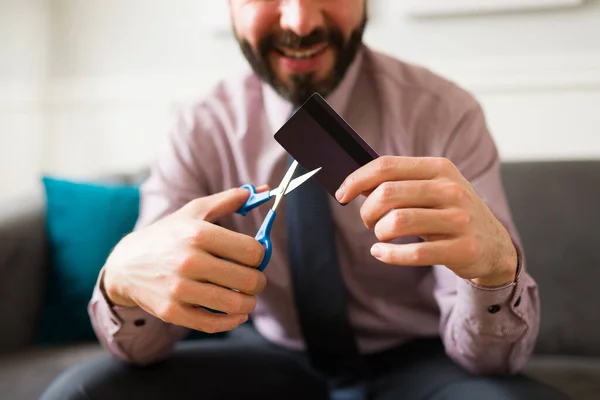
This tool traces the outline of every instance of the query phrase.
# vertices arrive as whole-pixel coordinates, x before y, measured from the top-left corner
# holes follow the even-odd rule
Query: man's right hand
[[[266,275],[255,268],[261,263],[264,253],[264,247],[252,237],[225,229],[213,223],[217,218],[234,213],[242,206],[249,196],[249,191],[238,188],[194,200],[172,214],[147,227],[131,233],[116,246],[105,264],[103,280],[104,289],[112,304],[128,307],[138,306],[165,322],[209,333],[232,330],[245,321],[256,306],[256,296],[266,288]],[[202,306],[226,313],[221,315],[197,307]],[[263,186],[258,190],[267,190]]]

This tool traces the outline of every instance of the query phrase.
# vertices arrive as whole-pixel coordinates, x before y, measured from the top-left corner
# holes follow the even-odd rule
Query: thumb
[[[240,188],[233,188],[228,190],[204,197],[193,200],[184,207],[183,212],[191,217],[203,220],[211,223],[224,216],[235,213],[246,201],[251,193],[248,190]]]

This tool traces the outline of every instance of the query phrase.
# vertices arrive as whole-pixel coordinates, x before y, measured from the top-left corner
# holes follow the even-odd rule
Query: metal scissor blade
[[[287,195],[303,184],[307,181],[322,169],[322,167],[318,167],[320,168],[315,169],[296,178],[292,181],[288,187],[288,188],[285,193],[285,195]]]
[[[288,169],[279,186],[280,193],[276,196],[276,198],[272,209],[274,212],[283,197],[282,193],[287,193],[286,192],[291,182],[294,173],[298,165],[298,163],[295,159]]]
[[[286,195],[290,193],[300,186],[313,176],[323,168],[319,166],[319,168],[304,174],[296,178],[291,181],[285,194]],[[272,196],[277,196],[281,194],[281,188],[277,188],[272,190],[270,194]]]

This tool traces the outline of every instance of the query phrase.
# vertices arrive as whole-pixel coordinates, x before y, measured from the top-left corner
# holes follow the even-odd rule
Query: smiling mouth
[[[305,49],[294,49],[282,47],[276,47],[275,50],[281,55],[285,57],[294,59],[299,60],[304,60],[312,58],[322,53],[327,49],[328,46],[325,42],[324,44],[318,45],[311,48]]]

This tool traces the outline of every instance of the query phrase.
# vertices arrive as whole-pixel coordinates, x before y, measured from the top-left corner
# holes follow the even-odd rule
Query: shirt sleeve
[[[515,280],[501,287],[486,287],[475,285],[472,281],[460,278],[444,266],[433,266],[436,283],[434,295],[441,311],[440,329],[447,353],[457,363],[473,373],[516,373],[520,371],[532,353],[539,329],[539,318],[540,314],[537,284],[526,270],[525,256],[518,233],[512,219],[501,178],[498,152],[487,128],[483,110],[477,105],[463,116],[456,126],[446,147],[446,156],[454,162],[510,234],[518,254],[519,263]]]
[[[139,365],[145,365],[166,358],[171,352],[176,342],[183,338],[189,332],[186,328],[166,323],[137,307],[120,307],[111,304],[107,297],[102,284],[104,269],[100,274],[90,302],[88,308],[93,327],[100,342],[109,352],[122,361]]]
[[[181,113],[177,118],[175,125],[167,137],[167,143],[161,147],[152,165],[148,179],[141,185],[141,200],[139,216],[134,230],[138,230],[177,210],[193,199],[207,195],[206,179],[196,157],[198,150],[191,140],[196,131],[194,115]],[[94,330],[98,339],[110,353],[119,359],[134,364],[148,364],[166,358],[179,340],[190,331],[186,328],[169,324],[155,317],[139,307],[121,307],[110,304],[102,285],[104,272],[104,268],[99,275],[88,310]]]

